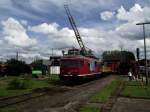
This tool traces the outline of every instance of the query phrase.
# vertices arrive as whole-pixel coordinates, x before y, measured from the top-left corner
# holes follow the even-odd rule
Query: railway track
[[[3,98],[0,99],[0,108],[2,108],[6,107],[10,105],[14,105],[19,103],[24,102],[29,100],[38,98],[43,96],[47,94],[49,94],[54,95],[52,94],[60,92],[64,92],[68,90],[69,90],[69,88],[62,86],[64,87],[56,87],[58,86],[50,88],[38,89],[34,90],[32,93],[24,94],[16,96],[14,96]]]
[[[31,99],[39,97],[44,95],[46,93],[42,93],[34,94],[36,93],[32,94],[34,93],[28,93],[30,94],[25,94],[17,96],[10,97],[6,98],[0,99],[0,108],[6,107],[7,106],[12,105],[26,101]]]
[[[2,108],[6,107],[10,105],[13,105],[24,102],[29,100],[38,98],[48,94],[54,95],[52,94],[56,93],[54,94],[61,92],[65,92],[71,89],[83,87],[91,84],[93,81],[89,81],[91,82],[87,82],[79,85],[74,86],[76,85],[66,86],[58,85],[54,87],[50,88],[37,89],[35,90],[31,93],[24,94],[15,96],[8,97],[4,98],[0,98],[0,108]]]
[[[17,96],[9,97],[5,98],[1,98],[0,101],[0,108],[4,108],[5,107],[14,105],[24,103],[33,99],[37,99],[44,96],[52,97],[53,100],[53,97],[59,96],[59,98],[62,94],[62,100],[63,98],[64,97],[69,96],[69,95],[73,97],[70,99],[74,98],[74,94],[78,95],[81,92],[83,95],[82,91],[83,93],[86,87],[87,90],[94,87],[90,87],[93,86],[101,80],[103,80],[107,79],[107,77],[103,77],[103,78],[83,83],[79,85],[68,86],[64,85],[57,85],[53,87],[49,88],[37,89],[35,90],[31,93],[21,95]],[[68,100],[68,98],[64,99],[67,100]],[[56,102],[58,101],[55,98]],[[58,94],[60,95],[57,95]],[[63,100],[62,101],[63,103]]]
[[[117,87],[115,91],[106,103],[101,107],[101,111],[104,112],[110,112],[112,110],[113,106],[117,101],[117,99],[120,95],[122,91],[123,90],[125,85],[125,81],[122,82],[121,81],[118,87]]]

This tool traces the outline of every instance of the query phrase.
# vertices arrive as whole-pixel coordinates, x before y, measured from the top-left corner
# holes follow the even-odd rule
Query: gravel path
[[[111,112],[150,112],[150,100],[146,99],[141,99],[127,98],[122,97],[118,98],[116,103],[113,108]]]

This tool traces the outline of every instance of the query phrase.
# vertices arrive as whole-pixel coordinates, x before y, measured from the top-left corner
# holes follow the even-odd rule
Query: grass
[[[1,107],[0,112],[17,112],[17,109],[15,108],[5,107],[7,108],[2,108]]]
[[[32,90],[37,89],[35,88],[39,88],[50,87],[54,85],[54,82],[59,80],[58,76],[54,75],[53,76],[52,74],[51,79],[42,79],[44,80],[29,78],[27,79],[19,78],[19,80],[22,80],[29,84],[28,88],[24,89],[8,89],[8,86],[11,81],[17,78],[19,77],[4,77],[0,78],[0,97],[4,97],[13,96],[19,95],[32,92]]]
[[[140,86],[141,84],[141,82],[139,81],[132,80],[134,81],[126,81],[126,85],[131,86]]]
[[[49,82],[55,84],[57,84],[59,81],[59,76],[55,74],[51,74],[53,75],[50,75]]]
[[[111,84],[110,84],[106,86],[94,96],[92,97],[91,101],[94,102],[100,102],[105,103],[109,98],[115,91],[120,83],[120,80],[117,79],[113,81],[112,80]]]
[[[17,78],[19,78],[17,77],[1,77],[0,80],[0,97],[4,97],[13,96],[19,95],[32,92],[34,89],[39,88],[50,87],[54,85],[56,81],[60,80],[59,79],[58,75],[51,75],[51,78],[49,79],[50,78],[46,79],[32,79],[34,78],[24,79],[20,78],[19,76],[20,81],[21,80],[27,81],[29,85],[30,86],[26,89],[22,89],[14,90],[6,89],[8,88],[8,84],[13,80]],[[0,112],[18,112],[18,109],[15,107],[16,108],[12,107],[7,107],[0,109]]]
[[[150,84],[147,86],[144,85],[142,86],[141,82],[137,81],[128,81],[128,83],[127,81],[124,89],[121,94],[124,96],[129,97],[139,97],[146,98],[150,98]]]
[[[80,108],[80,112],[100,112],[99,108],[96,107],[91,105],[86,105]]]
[[[97,93],[91,98],[90,102],[103,103],[106,103],[110,97],[115,91],[120,83],[121,79],[119,78],[113,81],[109,84],[105,86],[102,90]],[[97,107],[93,105],[91,104],[93,103],[86,105],[85,105],[80,108],[80,112],[100,112],[100,109]]]

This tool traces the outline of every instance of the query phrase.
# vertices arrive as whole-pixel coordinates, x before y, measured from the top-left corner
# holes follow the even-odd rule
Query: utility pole
[[[138,48],[136,48],[136,54],[137,60],[139,63],[140,55],[140,49]]]
[[[143,75],[138,73],[141,73],[140,72],[140,66],[139,62],[140,58],[140,49],[138,48],[136,48],[136,51],[137,63],[136,67],[138,74],[137,73],[138,78],[140,74],[142,78],[142,83],[143,81]]]
[[[146,43],[145,30],[145,24],[150,24],[150,22],[147,22],[143,23],[138,23],[135,25],[142,25],[143,27],[143,31],[144,43],[144,47],[145,61],[145,69],[146,81],[146,85],[148,85],[148,76],[147,63],[147,54],[146,47]]]
[[[52,48],[52,57],[54,55],[53,51],[55,50]]]
[[[16,55],[16,60],[18,61],[19,54],[17,50]]]

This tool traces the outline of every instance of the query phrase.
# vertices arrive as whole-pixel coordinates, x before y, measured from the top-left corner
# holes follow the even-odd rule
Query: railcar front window
[[[80,67],[83,63],[79,61],[75,60],[62,60],[61,62],[61,66],[64,67]]]

